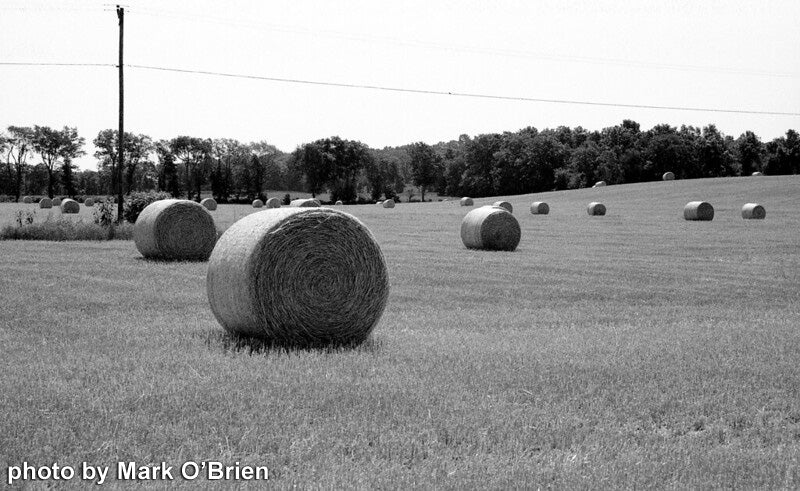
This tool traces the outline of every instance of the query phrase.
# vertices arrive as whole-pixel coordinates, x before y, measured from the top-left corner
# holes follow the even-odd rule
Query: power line
[[[434,95],[441,95],[499,100],[595,106],[630,108],[689,111],[727,113],[790,116],[800,116],[800,112],[787,112],[747,110],[653,105],[632,104],[540,98],[460,92],[455,92],[382,86],[296,79],[238,74],[199,70],[182,69],[144,65],[128,64],[127,67],[151,70],[193,74],[198,74],[234,78],[260,80],[276,82],[323,86],[386,91],[395,92]]]

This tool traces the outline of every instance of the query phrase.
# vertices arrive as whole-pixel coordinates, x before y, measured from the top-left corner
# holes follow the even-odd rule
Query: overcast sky
[[[734,138],[751,129],[766,142],[800,125],[800,1],[669,1],[563,1],[457,0],[349,1],[297,0],[287,1],[125,1],[125,64],[327,83],[576,102],[788,113],[795,115],[752,114],[508,100],[345,87],[184,73],[125,67],[125,129],[160,139],[182,135],[235,138],[245,142],[263,139],[287,152],[303,143],[335,135],[379,148],[423,141],[431,144],[467,135],[563,125],[598,130],[632,118],[646,130],[659,123],[702,126],[712,123]],[[63,67],[0,65],[0,127],[15,125],[76,126],[87,141],[87,156],[78,162],[82,168],[96,168],[91,141],[102,128],[117,128],[118,87],[116,67]],[[118,26],[114,9],[100,1],[0,0],[0,62],[117,64]]]

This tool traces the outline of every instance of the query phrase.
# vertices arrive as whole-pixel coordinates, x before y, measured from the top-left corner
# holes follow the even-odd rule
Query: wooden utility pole
[[[118,139],[117,164],[117,222],[121,223],[123,219],[123,185],[122,185],[124,161],[124,89],[123,66],[123,39],[124,17],[124,9],[117,4],[116,9],[119,22],[119,61],[118,65],[119,83],[119,116]]]

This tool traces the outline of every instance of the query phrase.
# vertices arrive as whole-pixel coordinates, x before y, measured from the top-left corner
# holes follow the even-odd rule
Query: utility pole
[[[119,115],[117,163],[117,222],[121,223],[123,219],[123,185],[122,185],[124,161],[124,89],[123,66],[123,39],[124,17],[124,9],[117,4],[116,9],[119,22],[119,61],[118,65],[119,83]]]

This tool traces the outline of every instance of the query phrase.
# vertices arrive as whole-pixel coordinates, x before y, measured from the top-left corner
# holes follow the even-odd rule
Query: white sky
[[[126,0],[124,63],[324,82],[573,101],[800,113],[800,1],[669,1],[398,0],[187,1]],[[647,130],[658,123],[704,125],[714,122],[723,133],[736,137],[749,128],[766,141],[800,127],[800,116],[791,116],[646,109],[484,99],[297,84],[125,68],[125,129],[160,139],[183,135],[236,138],[242,141],[265,140],[286,151],[316,139],[336,135],[378,148],[420,141],[434,143],[487,132],[515,131],[529,125],[540,129],[562,125],[598,130],[630,118]],[[0,127],[15,125],[76,126],[87,141],[87,156],[77,163],[84,168],[96,168],[91,141],[102,128],[117,128],[117,72],[115,67],[0,66]],[[0,62],[117,63],[118,29],[115,11],[102,0],[0,0]]]

